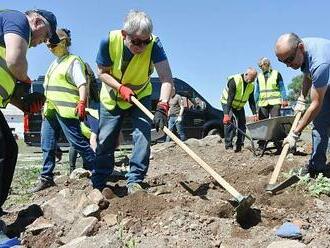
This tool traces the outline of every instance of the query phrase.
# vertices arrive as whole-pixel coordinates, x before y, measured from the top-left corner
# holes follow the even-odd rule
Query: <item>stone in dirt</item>
[[[283,241],[278,241],[272,242],[269,246],[268,244],[267,248],[302,248],[306,247],[306,245],[302,243],[295,240],[285,240]]]

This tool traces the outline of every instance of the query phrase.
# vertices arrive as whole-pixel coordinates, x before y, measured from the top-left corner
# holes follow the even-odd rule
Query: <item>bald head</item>
[[[257,76],[257,72],[255,68],[249,67],[244,74],[244,80],[248,83],[250,83],[254,81]]]
[[[298,69],[301,65],[303,63],[304,49],[303,41],[301,40],[297,34],[293,33],[286,33],[281,35],[278,39],[275,44],[275,53],[279,61],[294,69]]]

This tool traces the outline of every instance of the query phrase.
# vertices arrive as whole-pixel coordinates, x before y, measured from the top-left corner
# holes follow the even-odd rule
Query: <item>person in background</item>
[[[305,127],[313,120],[312,141],[312,153],[308,164],[300,171],[302,176],[308,174],[312,177],[315,177],[321,173],[326,176],[330,177],[330,170],[327,164],[327,150],[329,138],[330,118],[330,52],[330,40],[316,37],[305,38],[301,39],[296,33],[287,33],[280,36],[276,42],[275,47],[275,53],[279,61],[295,70],[300,69],[303,73],[303,79],[301,93],[294,108],[295,112],[300,112],[304,113],[296,128],[285,138],[283,144],[289,144],[290,148],[296,147],[296,143]],[[306,99],[310,91],[311,102],[310,106],[306,109]]]
[[[152,34],[153,26],[150,17],[143,12],[134,10],[129,12],[125,19],[123,29],[119,30],[111,31],[107,37],[101,42],[96,61],[98,66],[98,71],[99,77],[102,81],[102,86],[100,94],[100,114],[98,140],[96,152],[96,165],[92,177],[93,187],[101,190],[106,187],[107,179],[113,171],[114,165],[114,153],[116,145],[120,132],[124,117],[132,118],[133,130],[132,136],[133,140],[133,149],[129,164],[130,169],[126,176],[127,180],[128,193],[132,194],[143,189],[141,185],[148,170],[150,154],[151,128],[151,124],[148,117],[136,106],[132,104],[131,97],[135,96],[146,108],[151,109],[151,100],[152,86],[150,80],[150,76],[155,68],[162,83],[159,101],[154,116],[153,122],[157,130],[162,129],[167,123],[167,115],[169,107],[169,101],[173,84],[172,76],[169,64],[164,50],[159,38]]]
[[[55,45],[51,44],[47,44],[50,51],[57,57],[50,66],[46,74],[44,84],[44,93],[46,100],[44,107],[44,115],[41,132],[41,146],[43,153],[43,166],[39,182],[32,190],[33,193],[55,185],[54,181],[55,153],[57,142],[61,128],[71,146],[74,146],[88,164],[88,169],[93,170],[95,159],[95,153],[91,148],[88,141],[82,136],[80,125],[80,121],[84,120],[86,116],[87,95],[87,82],[84,62],[77,56],[70,53],[69,48],[71,45],[71,34],[70,30],[61,28],[56,31],[60,39],[59,43]]]
[[[173,132],[176,128],[176,130],[179,136],[182,141],[186,140],[184,130],[182,125],[184,109],[183,101],[182,97],[178,94],[176,94],[176,90],[174,86],[172,90],[172,95],[170,100],[169,103],[169,115],[168,126],[169,130]],[[167,143],[171,140],[169,136],[167,136],[166,139]]]
[[[254,99],[257,104],[258,112],[258,119],[261,120],[270,118],[280,116],[281,107],[285,107],[288,106],[286,91],[281,74],[276,70],[271,67],[270,60],[267,58],[263,57],[259,60],[258,65],[261,70],[262,71],[258,74],[255,86]],[[263,149],[266,144],[265,141],[260,140],[258,143],[259,147]],[[281,143],[276,142],[275,145],[279,151],[281,147]]]
[[[55,15],[50,11],[40,10],[29,10],[24,13],[14,10],[1,10],[0,13],[0,108],[6,108],[7,104],[11,103],[25,112],[39,112],[43,103],[43,99],[27,99],[28,96],[21,94],[15,95],[14,93],[19,85],[30,84],[31,80],[27,74],[28,64],[26,55],[28,48],[37,46],[42,43],[47,42],[54,44],[58,43],[59,39],[56,33],[57,21]],[[0,216],[3,214],[2,207],[8,196],[10,187],[13,177],[18,155],[18,146],[5,118],[0,110]]]
[[[253,93],[254,89],[254,81],[257,75],[257,71],[253,68],[249,67],[245,73],[233,75],[228,77],[228,81],[226,86],[223,91],[221,101],[224,114],[223,122],[224,126],[225,146],[225,150],[233,149],[233,140],[235,133],[235,128],[232,123],[232,118],[234,114],[237,121],[237,127],[244,132],[246,131],[246,119],[244,106],[248,100],[252,112],[254,116],[254,121],[258,120],[257,119],[256,112],[256,107]],[[235,152],[240,152],[244,144],[244,137],[242,133],[237,131],[237,136]]]

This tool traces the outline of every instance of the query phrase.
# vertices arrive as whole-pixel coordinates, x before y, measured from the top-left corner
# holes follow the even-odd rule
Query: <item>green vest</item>
[[[78,102],[80,98],[79,95],[79,91],[77,87],[73,82],[69,82],[69,79],[67,73],[69,68],[71,64],[76,58],[80,62],[83,69],[85,72],[85,66],[82,60],[78,56],[70,54],[62,58],[61,62],[57,64],[53,63],[49,68],[45,77],[44,85],[46,100],[44,111],[46,117],[51,111],[55,109],[58,114],[62,117],[67,118],[79,118],[75,113],[75,109]]]
[[[233,78],[235,82],[236,86],[236,90],[233,102],[232,103],[232,108],[239,110],[244,107],[245,104],[248,100],[251,93],[253,93],[254,89],[254,84],[252,83],[248,83],[244,91],[244,81],[241,75],[242,74],[237,74],[229,77],[228,76],[228,81]],[[228,87],[227,85],[223,91],[221,102],[225,104],[227,104],[228,94]]]
[[[151,60],[151,54],[153,45],[156,38],[154,35],[152,41],[147,45],[142,53],[134,55],[123,74],[122,69],[122,64],[123,56],[124,42],[120,29],[115,31],[111,31],[109,37],[109,51],[113,65],[112,65],[109,73],[120,83],[132,89],[138,98],[139,99],[152,94],[152,86],[150,82],[150,76],[153,70],[153,66]],[[123,100],[118,92],[103,82],[100,93],[100,102],[109,110],[113,110],[117,104],[122,109],[127,109],[133,105]]]
[[[258,106],[261,107],[269,105],[274,105],[281,104],[281,95],[279,87],[277,83],[278,73],[278,71],[274,70],[272,70],[269,77],[266,82],[265,78],[263,74],[264,73],[259,73],[258,76],[259,89],[260,91],[258,102]]]
[[[10,72],[7,67],[7,64],[5,59],[6,55],[6,48],[0,46],[0,108],[5,108],[10,101],[10,98],[14,90],[15,86],[15,81],[16,81],[12,76]]]

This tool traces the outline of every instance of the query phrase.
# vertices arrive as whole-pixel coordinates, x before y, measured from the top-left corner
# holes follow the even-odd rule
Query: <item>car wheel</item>
[[[215,128],[212,129],[207,132],[207,136],[212,135],[219,135],[219,130]]]

